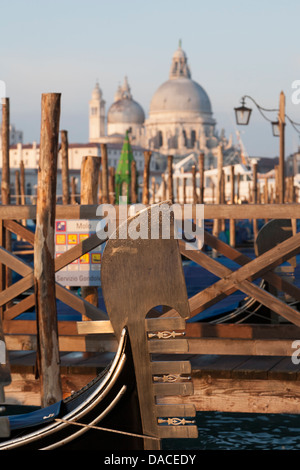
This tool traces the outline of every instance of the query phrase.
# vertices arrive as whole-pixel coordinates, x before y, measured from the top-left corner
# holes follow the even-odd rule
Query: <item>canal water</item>
[[[300,415],[289,415],[232,413],[205,412],[201,413],[197,413],[196,420],[199,435],[197,439],[185,439],[163,440],[163,450],[180,450],[184,451],[193,450],[254,450],[259,451],[300,450]]]

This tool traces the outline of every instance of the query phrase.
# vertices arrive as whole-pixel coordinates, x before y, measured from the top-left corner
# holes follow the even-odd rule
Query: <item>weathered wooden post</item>
[[[237,180],[236,195],[236,202],[239,203],[240,195],[240,176],[241,176],[239,172],[237,175]]]
[[[200,153],[199,158],[199,172],[200,184],[200,188],[199,203],[202,204],[204,203],[204,192],[205,188],[204,179],[204,153]]]
[[[135,160],[132,160],[131,165],[131,202],[132,204],[136,204],[138,199],[137,190],[137,175],[136,164]]]
[[[151,151],[144,151],[144,164],[143,183],[143,184],[142,204],[149,204],[149,185],[150,165],[150,161],[152,153]]]
[[[113,167],[109,167],[109,203],[113,205],[115,204],[115,168]]]
[[[186,179],[183,175],[182,184],[183,182],[183,204],[186,204]]]
[[[10,165],[9,158],[10,136],[9,132],[10,122],[10,102],[9,98],[2,98],[2,166],[1,193],[2,205],[10,205]],[[11,251],[11,235],[9,231],[3,228],[2,239],[2,245],[7,249],[5,250]],[[12,279],[12,273],[10,269],[6,267],[3,271],[5,272],[4,276],[5,280],[5,286],[7,287],[11,285]]]
[[[68,134],[66,130],[61,130],[61,161],[62,169],[61,167],[62,187],[62,203],[65,205],[70,204],[70,198],[69,179],[69,175],[68,152]]]
[[[151,187],[152,197],[152,204],[156,203],[155,202],[155,177],[152,177]]]
[[[17,169],[15,172],[15,203],[16,205],[20,205],[20,173]]]
[[[223,150],[221,144],[218,148],[218,155],[217,170],[217,174],[216,195],[216,202],[217,204],[221,204],[222,196],[222,183],[223,161]],[[220,231],[221,224],[221,220],[219,219],[214,219],[213,230],[213,234],[214,236],[218,236]]]
[[[77,203],[76,198],[77,191],[76,182],[76,178],[73,176],[71,179],[71,204],[75,204]]]
[[[231,165],[230,184],[231,182],[231,201],[230,199],[231,205],[233,205],[235,204],[235,180],[234,165]],[[235,219],[233,218],[231,219],[230,220],[230,245],[233,247],[235,247],[236,240],[235,233]]]
[[[166,199],[166,183],[165,176],[166,175],[162,174],[162,201],[165,201]]]
[[[10,105],[9,98],[2,98],[2,152],[2,168],[1,191],[2,205],[10,205],[10,173],[9,152],[9,148],[10,144],[9,139],[10,115]]]
[[[258,200],[258,196],[257,177],[257,163],[255,160],[253,163],[253,179],[252,198],[253,204],[257,204]],[[254,240],[256,240],[257,234],[258,232],[257,219],[253,219],[253,228]]]
[[[100,157],[90,156],[86,156],[82,158],[81,171],[81,204],[86,205],[97,204],[98,192],[98,175],[100,167]],[[98,306],[98,290],[96,286],[82,286],[81,290],[83,298],[87,301],[96,306]],[[89,318],[83,315],[83,320],[88,320]]]
[[[98,203],[101,204],[102,202],[102,171],[100,167],[98,175]]]
[[[193,197],[193,204],[197,204],[198,200],[197,194],[196,181],[196,168],[194,164],[192,167],[192,179]]]
[[[173,157],[174,156],[170,155],[168,157],[168,199],[172,202],[174,202],[173,185]]]
[[[60,378],[60,363],[58,338],[56,304],[54,260],[54,241],[56,194],[57,163],[60,108],[60,94],[54,93],[42,94],[41,130],[40,145],[40,155],[38,175],[38,185],[36,209],[36,227],[34,249],[34,282],[36,302],[37,330],[37,352],[38,368],[41,386],[41,402],[43,407],[53,404],[62,398],[62,392]]]
[[[25,169],[23,160],[21,160],[20,163],[20,185],[21,201],[21,205],[25,205],[26,203],[26,198],[25,179]],[[26,225],[26,221],[25,220],[24,225]]]
[[[105,144],[101,144],[101,154],[102,174],[102,204],[108,204],[109,202],[108,178],[108,164],[107,149],[107,145]]]
[[[280,189],[279,184],[279,166],[277,165],[276,164],[274,168],[275,172],[275,203],[278,203],[279,201],[279,193]]]

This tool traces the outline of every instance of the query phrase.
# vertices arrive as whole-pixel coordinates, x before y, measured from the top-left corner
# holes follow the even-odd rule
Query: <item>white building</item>
[[[38,166],[40,150],[39,144],[33,143],[24,145],[20,143],[10,146],[10,183],[12,199],[12,203],[14,203],[15,185],[15,177],[16,171],[19,171],[21,162],[23,162],[25,170],[25,190],[27,197],[26,203],[33,202],[36,195],[37,187]],[[89,143],[85,144],[69,144],[68,156],[69,170],[69,174],[70,178],[75,177],[78,194],[80,194],[80,177],[82,158],[88,155],[97,156],[101,156],[101,147],[99,143]],[[107,146],[108,166],[117,167],[121,152],[123,143],[108,142]],[[136,162],[137,171],[139,171],[140,195],[142,191],[142,184],[144,164],[144,148],[133,145],[132,148],[134,158]],[[61,164],[61,155],[59,150],[58,159],[57,184],[57,197],[59,202],[62,195]],[[159,162],[159,155],[157,158],[153,158],[150,165],[151,175],[161,178],[162,168]],[[2,156],[0,150],[0,157],[2,163]]]
[[[239,160],[238,150],[232,143],[231,139],[226,139],[223,132],[218,134],[210,100],[204,88],[192,79],[186,55],[180,44],[172,58],[169,79],[162,84],[155,92],[152,98],[149,109],[149,115],[146,119],[144,111],[140,104],[134,99],[126,77],[123,85],[119,87],[115,95],[113,103],[105,116],[105,104],[102,97],[102,93],[97,82],[92,94],[92,98],[89,104],[89,120],[90,142],[113,141],[122,140],[127,129],[131,128],[131,140],[134,144],[151,149],[164,155],[172,154],[176,160],[180,159],[189,154],[193,151],[197,153],[201,152],[205,153],[205,168],[216,167],[217,147],[222,143],[225,161],[232,163]],[[103,133],[104,121],[106,122],[106,137]]]

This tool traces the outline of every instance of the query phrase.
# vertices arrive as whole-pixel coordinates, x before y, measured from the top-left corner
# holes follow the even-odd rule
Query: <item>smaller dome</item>
[[[128,123],[143,124],[145,120],[145,115],[143,110],[141,106],[137,102],[132,99],[124,98],[117,101],[112,104],[108,111],[107,117],[107,121],[109,124]]]

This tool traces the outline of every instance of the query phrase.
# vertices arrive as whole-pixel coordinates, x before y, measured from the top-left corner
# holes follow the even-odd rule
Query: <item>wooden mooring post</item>
[[[61,133],[61,162],[62,192],[62,203],[65,204],[70,204],[70,197],[69,180],[69,176],[68,153],[68,134],[66,130],[62,130]]]
[[[10,102],[9,98],[2,98],[2,126],[1,130],[2,136],[2,168],[1,191],[1,199],[2,205],[9,205],[11,200],[10,189],[10,168],[9,155],[10,139],[9,135],[10,119]],[[11,249],[11,236],[10,232],[2,227],[1,240],[2,244],[9,252]],[[6,267],[7,268],[2,269],[3,276],[2,287],[11,285],[12,277],[12,273],[10,269]]]
[[[143,184],[142,204],[149,204],[149,185],[150,165],[150,161],[152,153],[151,151],[144,151],[144,164],[143,183]]]
[[[234,165],[231,165],[231,173],[230,177],[231,189],[231,204],[235,204],[235,176]],[[236,240],[235,227],[235,221],[234,219],[230,219],[230,246],[235,247]]]
[[[132,204],[136,204],[138,199],[137,188],[137,175],[136,164],[135,160],[132,160],[131,165],[131,202]]]
[[[87,156],[82,159],[81,172],[81,205],[97,204],[98,196],[98,177],[100,166],[100,158],[92,156]],[[93,305],[98,306],[98,291],[97,287],[93,286],[83,286],[81,290],[82,294],[82,297]],[[83,314],[83,320],[88,320],[90,319]]]
[[[107,204],[109,203],[109,199],[108,178],[108,165],[107,148],[106,144],[101,144],[101,162],[102,182],[102,204]]]
[[[199,175],[200,181],[199,185],[200,185],[199,204],[203,204],[204,202],[204,192],[205,188],[204,173],[204,153],[201,153],[199,156]]]
[[[54,259],[54,238],[56,195],[57,162],[60,108],[60,94],[54,93],[42,94],[40,154],[36,211],[36,227],[34,247],[34,283],[36,302],[37,332],[37,362],[41,388],[41,401],[43,408],[62,399],[62,391],[60,377],[60,366],[56,304]]]
[[[173,157],[174,156],[170,155],[168,157],[168,199],[172,202],[174,202],[173,182]]]

